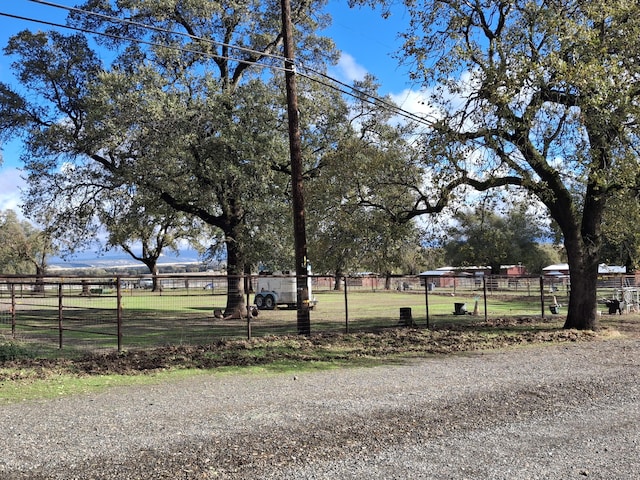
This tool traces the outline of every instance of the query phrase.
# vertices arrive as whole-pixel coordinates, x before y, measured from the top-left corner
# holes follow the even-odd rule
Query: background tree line
[[[595,327],[597,264],[618,258],[631,266],[636,260],[634,228],[624,218],[634,218],[639,186],[637,154],[638,5],[624,2],[436,1],[405,1],[406,13],[412,18],[399,56],[411,64],[410,79],[429,93],[430,118],[397,122],[388,99],[380,102],[376,80],[370,77],[354,85],[351,98],[310,76],[300,76],[300,106],[311,257],[316,271],[338,274],[365,268],[390,275],[445,232],[449,243],[440,243],[448,259],[494,265],[532,252],[531,267],[544,256],[525,237],[557,238],[570,267],[572,289],[566,327]],[[140,258],[152,269],[157,248],[173,248],[176,238],[199,238],[213,255],[223,251],[230,280],[228,311],[242,304],[245,292],[238,275],[263,266],[290,268],[292,261],[287,124],[282,73],[282,34],[278,1],[269,0],[222,4],[205,0],[112,2],[89,0],[68,15],[70,27],[104,33],[100,35],[20,32],[4,49],[17,60],[12,64],[21,88],[0,84],[0,137],[22,136],[25,146],[23,159],[29,187],[25,195],[25,213],[71,251],[94,240],[100,227],[109,231],[108,247],[152,240]],[[331,40],[316,34],[330,19],[323,12],[325,0],[308,0],[296,3],[293,14],[298,62],[324,75],[338,55]],[[498,202],[522,199],[534,208],[501,215],[479,208],[477,193],[497,192]],[[385,0],[353,0],[354,4],[389,5]],[[496,254],[481,253],[478,243],[489,245]],[[547,224],[556,237],[543,234],[538,226]]]

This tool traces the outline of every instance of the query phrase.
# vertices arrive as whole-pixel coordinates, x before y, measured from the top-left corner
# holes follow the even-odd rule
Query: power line
[[[107,15],[82,9],[75,7],[71,7],[43,0],[26,0],[31,2],[65,10],[71,12],[80,13],[84,15],[93,16],[110,21],[156,31],[160,33],[165,33],[187,37],[193,40],[197,40],[215,45],[242,51],[264,57],[269,57],[282,61],[286,60],[284,56],[264,52],[250,48],[237,46],[207,38],[201,37],[184,32],[180,32],[135,21]]]
[[[311,76],[298,72],[301,75],[312,80],[341,92],[354,98],[359,99],[375,106],[380,106],[412,121],[430,126],[435,122],[430,121],[425,118],[401,108],[393,103],[364,91],[358,89],[348,84],[323,73],[303,65],[302,68],[330,81],[342,86],[349,90],[347,90],[322,81]]]
[[[353,87],[347,87],[351,90],[344,89],[300,72],[298,74],[310,80],[325,86],[374,106],[380,106],[384,109],[389,110],[396,114],[409,120],[431,126],[433,123],[408,111],[407,111],[395,106],[390,107],[391,104],[380,99],[365,92],[358,90]],[[341,83],[337,79],[336,82]]]
[[[36,23],[69,30],[95,35],[107,37],[119,40],[134,42],[145,45],[174,50],[186,53],[191,53],[200,55],[211,58],[234,61],[264,68],[271,68],[280,71],[286,71],[285,67],[280,67],[276,65],[268,65],[255,61],[216,54],[209,52],[192,49],[180,46],[173,46],[130,37],[126,37],[110,33],[97,31],[80,27],[74,27],[67,25],[8,13],[4,12],[0,12],[0,16]]]
[[[28,17],[21,16],[4,12],[0,12],[0,16],[2,16],[23,21],[27,21],[56,27],[65,28],[70,28],[65,25],[60,24],[43,20],[35,19]]]
[[[406,110],[386,100],[356,88],[324,73],[301,64],[297,70],[294,64],[294,71],[305,78],[372,105],[382,107],[408,120],[428,126],[432,126],[433,122]],[[211,52],[192,49],[182,46],[173,46],[136,38],[129,37],[78,27],[12,14],[0,11],[0,15],[23,21],[27,21],[64,29],[125,41],[134,42],[154,47],[171,49],[182,52],[196,54],[215,59],[228,60],[283,72],[288,72],[286,68],[271,64],[264,64],[257,61],[220,55]],[[284,61],[284,56],[266,53],[244,47],[240,47],[225,43],[188,34],[133,21],[110,16],[73,7],[69,7],[44,0],[27,0],[31,2],[102,18],[110,21],[128,24],[164,33],[185,36],[194,40],[198,40],[216,45],[250,53],[256,55]],[[303,69],[321,78],[302,73],[299,69]]]

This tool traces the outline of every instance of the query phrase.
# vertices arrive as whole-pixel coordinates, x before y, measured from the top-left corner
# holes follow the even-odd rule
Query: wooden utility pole
[[[292,28],[290,0],[281,0],[282,20],[285,60],[285,68],[289,135],[291,166],[293,216],[295,251],[297,296],[297,323],[298,333],[302,335],[310,335],[309,291],[308,287],[309,275],[308,269],[304,203],[302,159],[301,139],[300,135],[297,91],[294,61],[294,48]]]

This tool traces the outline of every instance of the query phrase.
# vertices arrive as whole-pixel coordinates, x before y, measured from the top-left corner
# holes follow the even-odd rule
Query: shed
[[[433,287],[439,287],[452,286],[453,284],[455,272],[449,267],[442,267],[436,270],[431,270],[422,272],[418,275],[420,278],[420,285],[423,286],[425,285],[425,281],[433,285]]]

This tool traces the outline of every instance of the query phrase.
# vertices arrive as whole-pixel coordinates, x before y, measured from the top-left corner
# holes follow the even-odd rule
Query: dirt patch
[[[397,356],[413,356],[497,349],[532,344],[589,341],[611,335],[613,330],[605,326],[600,333],[560,329],[546,319],[523,317],[494,319],[466,325],[443,325],[430,329],[398,328],[348,334],[317,334],[310,336],[265,337],[248,340],[223,340],[207,345],[185,345],[98,354],[88,354],[80,358],[36,359],[26,358],[3,362],[0,371],[0,381],[41,378],[62,374],[69,374],[81,376],[112,374],[136,375],[174,369],[209,369],[232,366],[256,366],[284,362],[347,362],[365,358],[382,359]],[[617,327],[626,334],[637,334],[639,321],[631,319],[618,322]]]
[[[132,374],[193,365],[255,364],[292,359],[296,366],[307,360],[343,358],[357,366],[359,357],[381,358],[385,364],[372,368],[339,368],[329,372],[288,371],[280,375],[199,375],[146,386],[135,385],[57,400],[8,404],[3,408],[0,435],[4,439],[0,475],[4,479],[120,479],[124,478],[185,479],[245,479],[257,476],[274,479],[307,478],[511,478],[635,478],[638,470],[637,427],[640,420],[638,340],[614,328],[621,317],[603,318],[603,331],[596,333],[562,330],[556,322],[524,318],[492,320],[462,327],[456,325],[428,330],[402,328],[356,334],[277,337],[193,347],[177,347],[95,356],[59,366],[80,375],[117,370]],[[481,354],[448,355],[448,353],[481,349]],[[545,343],[548,347],[514,348],[514,346]],[[624,327],[632,331],[635,324],[625,318]],[[394,363],[394,352],[406,356]]]

